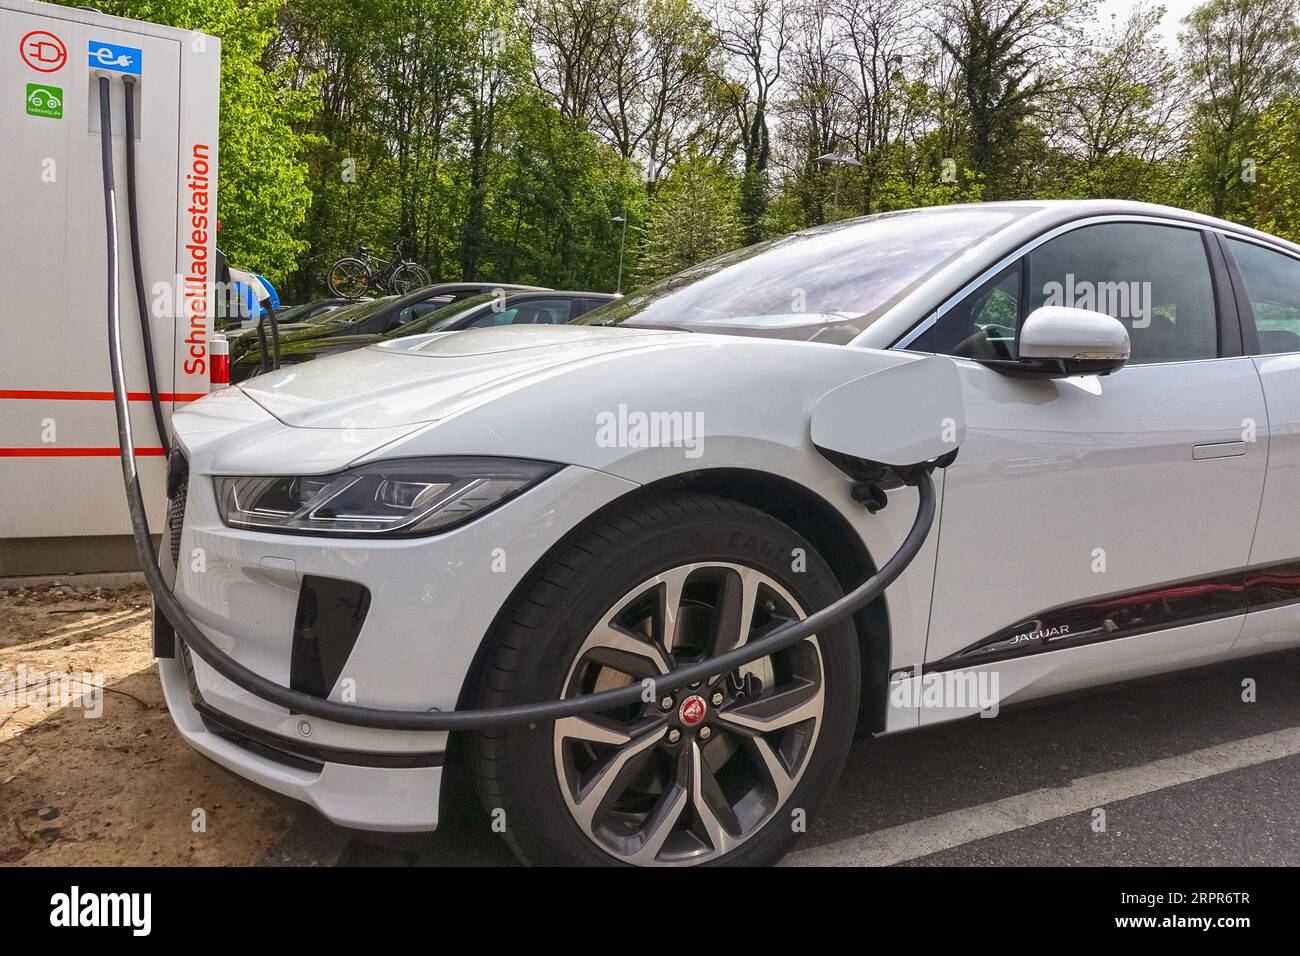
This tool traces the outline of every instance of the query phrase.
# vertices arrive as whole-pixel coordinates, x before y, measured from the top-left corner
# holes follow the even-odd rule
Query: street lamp
[[[834,165],[834,181],[832,221],[838,221],[838,200],[840,181],[841,167],[846,166],[860,167],[861,163],[851,156],[840,155],[833,152],[816,157],[815,162],[825,165]]]
[[[626,234],[626,225],[627,223],[626,216],[619,216],[611,217],[610,222],[621,224],[618,273],[615,294],[621,295],[621,279],[623,268],[624,246]]]

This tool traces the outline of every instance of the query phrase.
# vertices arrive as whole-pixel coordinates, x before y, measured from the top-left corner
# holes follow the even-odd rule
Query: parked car
[[[302,328],[343,307],[357,304],[355,299],[328,298],[297,305],[286,306],[274,314],[278,329],[282,333]],[[225,332],[232,354],[238,356],[250,341],[256,340],[256,323],[248,322],[238,327],[228,327]]]
[[[552,291],[547,290],[502,295],[497,292],[483,293],[446,305],[423,299],[403,306],[395,299],[381,310],[392,318],[383,322],[389,326],[394,319],[397,326],[382,334],[338,334],[341,326],[349,329],[372,325],[373,314],[357,318],[342,310],[340,318],[326,324],[327,333],[317,336],[304,329],[281,337],[281,366],[301,363],[318,357],[412,335],[507,325],[560,324],[568,322],[613,299],[614,295],[601,293]],[[231,367],[232,382],[239,382],[260,372],[262,352],[254,339],[233,361]]]
[[[311,323],[320,320],[325,316],[336,311],[344,306],[355,304],[356,300],[335,297],[315,300],[304,304],[286,306],[275,314],[281,328],[291,325]]]
[[[314,317],[293,319],[277,314],[277,324],[282,346],[304,337],[314,339],[338,336],[383,334],[412,319],[447,304],[498,289],[509,291],[538,289],[534,286],[476,282],[456,282],[430,285],[400,296],[387,296],[363,299],[342,299],[340,307]],[[243,330],[230,350],[232,368],[247,348],[256,347],[255,327],[249,326]]]
[[[459,282],[430,285],[403,295],[386,297],[361,303],[359,308],[338,313],[328,319],[314,324],[313,337],[321,338],[336,335],[349,335],[384,334],[445,305],[499,290],[506,292],[521,291],[542,291],[539,287],[524,285],[483,282]]]
[[[890,734],[1051,695],[1300,644],[1300,246],[1229,222],[1161,206],[1112,201],[1028,202],[909,210],[827,225],[728,254],[595,310],[574,323],[405,337],[254,379],[178,409],[165,575],[210,639],[251,670],[324,699],[422,713],[553,701],[638,683],[753,640],[829,605],[892,558],[916,519],[919,494],[905,483],[878,496],[879,460],[848,445],[914,441],[928,451],[949,430],[957,458],[937,476],[940,524],[909,568],[873,605],[789,648],[691,687],[660,687],[638,706],[465,734],[469,765],[445,763],[446,733],[383,730],[295,715],[229,683],[194,654],[159,661],[168,705],[188,743],[223,765],[350,826],[390,831],[435,829],[446,775],[468,772],[519,856],[540,864],[768,863],[790,848],[836,781],[856,728]],[[202,546],[205,569],[183,557]]]

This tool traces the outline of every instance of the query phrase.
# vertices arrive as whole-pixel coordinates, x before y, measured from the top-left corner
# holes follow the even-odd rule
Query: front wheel
[[[327,277],[327,284],[330,294],[347,298],[360,298],[369,287],[371,279],[371,273],[365,262],[357,258],[348,257],[338,260],[331,268]]]
[[[860,684],[856,631],[846,621],[777,653],[688,687],[658,686],[639,704],[590,715],[482,733],[475,741],[479,788],[489,810],[504,811],[507,841],[524,861],[548,864],[758,864],[774,862],[787,851],[839,774],[852,738]],[[828,605],[842,594],[834,576],[810,544],[782,523],[744,504],[694,493],[641,503],[585,534],[533,572],[493,638],[491,662],[483,677],[482,706],[490,707],[586,694],[646,681],[691,662],[713,657]]]

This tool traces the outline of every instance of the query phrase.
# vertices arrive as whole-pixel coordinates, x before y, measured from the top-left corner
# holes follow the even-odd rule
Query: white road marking
[[[1067,786],[1037,790],[791,853],[781,865],[794,866],[886,866],[1088,810],[1133,797],[1279,759],[1300,754],[1300,726],[1225,743],[1137,766],[1080,777]]]

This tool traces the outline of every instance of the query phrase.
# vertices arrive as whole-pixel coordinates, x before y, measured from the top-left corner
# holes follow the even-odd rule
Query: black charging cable
[[[129,74],[122,77],[124,92],[127,175],[127,199],[130,247],[132,256],[135,292],[153,415],[161,446],[165,455],[170,454],[171,445],[162,407],[151,329],[142,269],[142,255],[138,224],[135,137],[136,130],[135,103],[136,78]],[[101,118],[107,97],[108,82],[106,78],[100,77]],[[101,126],[101,136],[111,139],[111,129]]]
[[[101,78],[101,135],[107,243],[107,316],[109,355],[124,486],[139,562],[157,609],[171,623],[181,641],[219,675],[261,699],[299,714],[353,726],[405,731],[440,731],[481,730],[594,713],[644,701],[656,701],[663,692],[708,679],[768,656],[847,619],[884,593],[921,551],[936,517],[936,493],[930,473],[933,463],[923,463],[906,470],[906,480],[919,490],[917,513],[905,539],[890,560],[854,590],[806,618],[780,625],[768,634],[719,655],[625,687],[556,700],[501,707],[444,712],[385,709],[326,700],[280,685],[248,668],[214,645],[189,616],[162,577],[149,531],[137,470],[124,382],[117,283],[118,241],[106,77]]]

